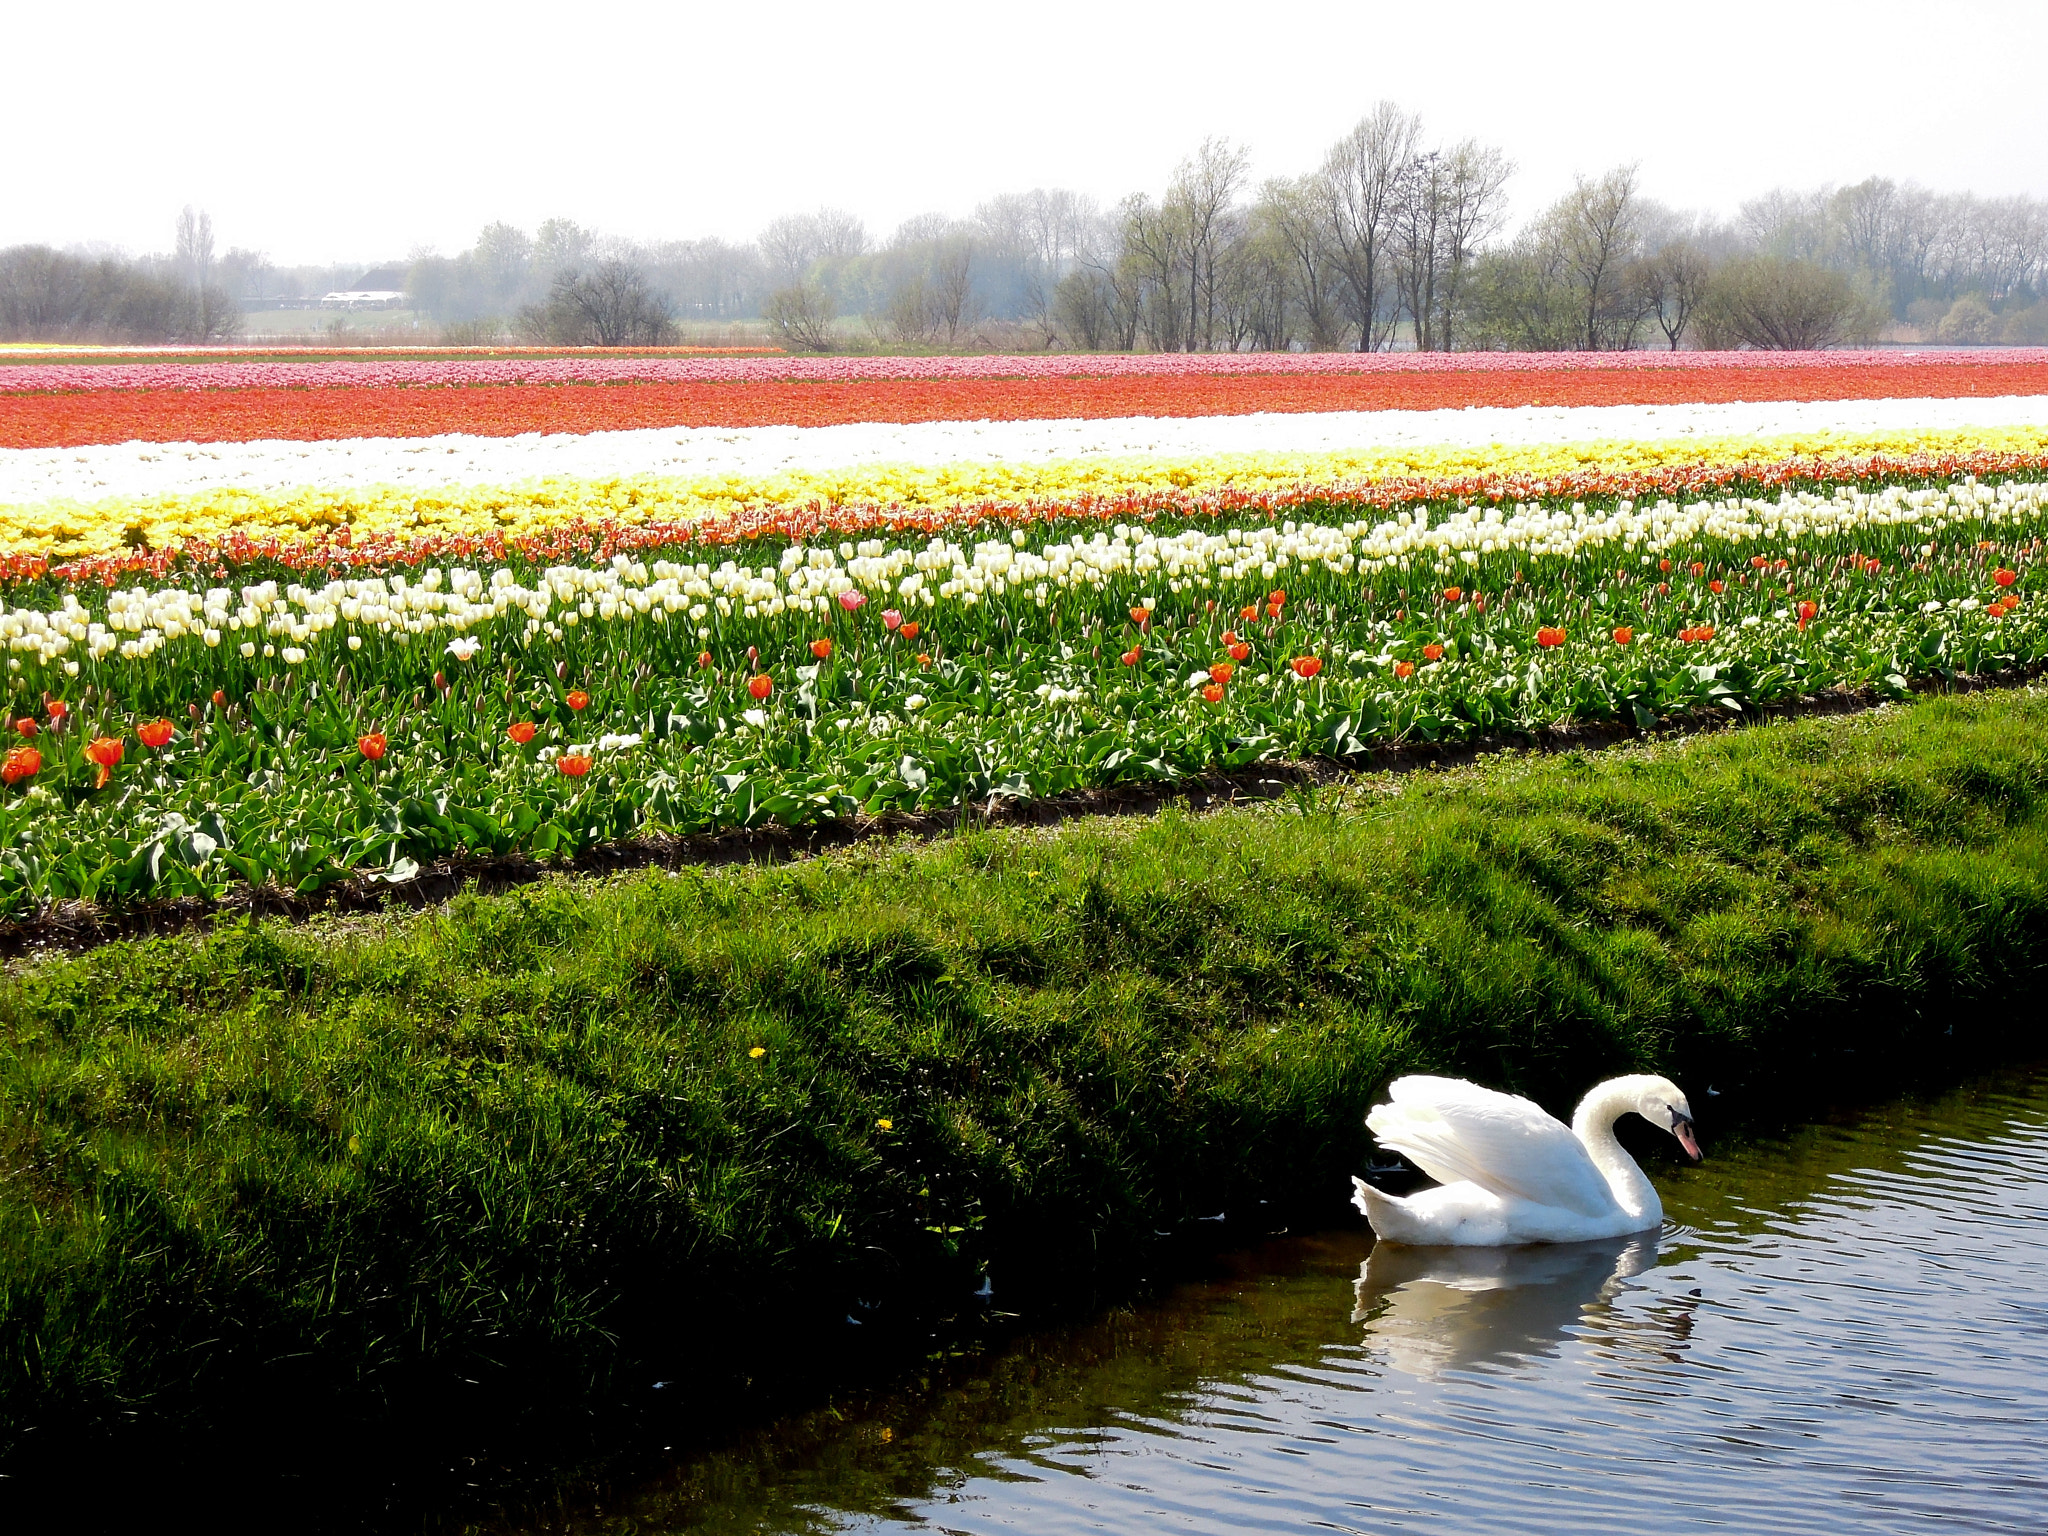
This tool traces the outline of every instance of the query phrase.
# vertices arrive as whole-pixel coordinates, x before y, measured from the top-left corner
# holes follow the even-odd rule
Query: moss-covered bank
[[[1587,756],[1510,759],[1238,811],[994,833],[850,852],[796,866],[543,886],[368,925],[257,926],[107,948],[19,970],[0,989],[0,1441],[14,1456],[133,1416],[290,1423],[297,1437],[337,1415],[471,1426],[480,1409],[584,1401],[658,1374],[711,1401],[776,1338],[825,1358],[858,1321],[955,1304],[988,1273],[1012,1289],[1049,1270],[1075,1275],[1219,1208],[1333,1208],[1368,1151],[1360,1116],[1390,1074],[1428,1066],[1518,1088],[1560,1108],[1601,1074],[1656,1065],[1689,1087],[1711,1139],[1717,1109],[1839,1097],[2041,1041],[2041,979],[2048,962],[2048,693],[1984,695]]]

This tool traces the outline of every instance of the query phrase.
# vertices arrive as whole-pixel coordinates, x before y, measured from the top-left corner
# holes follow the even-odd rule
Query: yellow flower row
[[[0,555],[70,560],[242,538],[298,540],[347,527],[358,538],[540,534],[568,524],[688,522],[775,509],[895,506],[926,512],[988,504],[1041,504],[1133,496],[1285,495],[1326,490],[1354,494],[1391,486],[1421,498],[1436,484],[1452,495],[1477,484],[1506,486],[1514,494],[1541,495],[1545,481],[1564,489],[1590,475],[1617,479],[1691,470],[1768,469],[1808,461],[1852,465],[1864,459],[1991,457],[2048,464],[2048,426],[1856,434],[1838,432],[1548,445],[1370,449],[1317,453],[1247,453],[1194,457],[1128,457],[1032,462],[870,465],[837,470],[681,478],[553,479],[496,487],[239,490],[0,507]]]

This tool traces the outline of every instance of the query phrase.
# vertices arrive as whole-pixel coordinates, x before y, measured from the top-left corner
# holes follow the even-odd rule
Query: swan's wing
[[[1595,1216],[1612,1211],[1615,1202],[1607,1182],[1570,1129],[1529,1100],[1446,1078],[1411,1076],[1394,1081],[1390,1089],[1393,1102],[1374,1108],[1365,1123],[1382,1145],[1400,1153],[1441,1183],[1469,1181],[1502,1196]]]

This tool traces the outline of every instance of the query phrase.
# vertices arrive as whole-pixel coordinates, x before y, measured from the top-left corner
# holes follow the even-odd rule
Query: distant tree
[[[175,258],[180,274],[194,291],[203,290],[209,282],[215,253],[214,239],[210,215],[187,204],[177,220]]]
[[[1714,266],[1704,251],[1690,239],[1679,238],[1668,243],[1640,263],[1636,275],[1644,303],[1673,351],[1678,349],[1708,288]]]
[[[1331,230],[1333,220],[1326,181],[1314,176],[1267,182],[1253,211],[1254,224],[1285,253],[1290,267],[1288,287],[1306,349],[1319,352],[1338,350],[1344,345],[1346,326],[1340,295],[1342,280]]]
[[[1594,181],[1582,180],[1539,220],[1540,238],[1553,245],[1578,299],[1580,317],[1577,344],[1583,350],[1620,350],[1632,346],[1645,312],[1632,270],[1639,249],[1641,204],[1637,192],[1637,167],[1618,167]]]
[[[1817,350],[1865,338],[1874,332],[1882,318],[1844,275],[1801,259],[1753,255],[1728,261],[1716,271],[1696,314],[1695,323],[1702,342],[1709,346],[1741,346],[1774,350]]]
[[[1971,293],[1960,296],[1942,317],[1935,329],[1936,339],[1947,344],[1978,345],[1999,341],[2002,329],[2000,319],[1982,295]]]
[[[1420,145],[1421,119],[1383,100],[1328,152],[1322,169],[1334,247],[1345,281],[1351,318],[1358,328],[1358,350],[1373,351],[1385,344],[1398,318],[1384,291],[1388,284],[1389,246],[1401,187]]]
[[[546,304],[522,312],[521,329],[538,340],[557,344],[613,347],[664,345],[673,341],[676,333],[672,307],[666,296],[655,293],[638,264],[616,257],[603,260],[585,269],[572,268],[556,273]]]
[[[773,332],[784,344],[803,351],[827,353],[832,347],[831,323],[836,316],[837,306],[828,290],[816,284],[796,284],[779,289],[769,294],[763,305],[763,315]]]

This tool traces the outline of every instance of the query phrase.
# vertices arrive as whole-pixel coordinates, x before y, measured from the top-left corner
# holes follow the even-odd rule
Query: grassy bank
[[[1595,755],[1512,759],[1249,809],[853,850],[800,865],[538,886],[420,916],[120,944],[19,970],[0,987],[0,1431],[17,1466],[79,1432],[135,1419],[288,1424],[298,1440],[339,1419],[472,1426],[493,1411],[591,1400],[659,1375],[712,1405],[779,1342],[825,1364],[859,1328],[956,1304],[988,1274],[1005,1298],[1049,1271],[1078,1274],[1218,1210],[1331,1210],[1369,1151],[1359,1118],[1389,1075],[1424,1066],[1520,1088],[1559,1108],[1601,1074],[1657,1065],[1690,1089],[1710,1139],[1719,1109],[1772,1114],[2038,1043],[2048,940],[2048,693],[1981,695]]]

